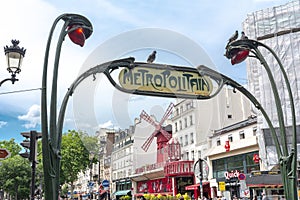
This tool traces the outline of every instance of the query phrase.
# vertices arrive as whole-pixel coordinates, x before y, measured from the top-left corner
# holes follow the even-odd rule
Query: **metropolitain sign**
[[[135,91],[147,92],[152,93],[162,93],[167,94],[182,95],[209,96],[213,90],[213,85],[211,79],[207,76],[201,76],[196,69],[183,67],[173,66],[158,64],[137,64],[131,68],[125,68],[120,71],[119,76],[119,82],[122,88],[126,90]]]

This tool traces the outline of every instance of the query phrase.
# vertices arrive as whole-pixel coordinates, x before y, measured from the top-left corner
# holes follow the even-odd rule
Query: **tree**
[[[30,193],[30,189],[31,171],[30,164],[28,160],[23,158],[18,155],[14,156],[4,160],[1,165],[0,168],[0,177],[1,189],[8,193],[12,196],[14,196],[14,199],[28,199]]]
[[[71,185],[73,190],[74,186],[73,182],[77,180],[77,176],[81,171],[86,170],[90,163],[89,157],[90,153],[87,149],[84,142],[83,142],[82,138],[84,138],[89,141],[92,141],[92,139],[84,133],[79,133],[73,130],[71,132],[70,129],[67,133],[63,134],[62,138],[61,149],[61,155],[62,157],[61,162],[60,181],[61,185],[67,183]],[[89,143],[89,145],[95,146],[91,143],[93,143],[97,144],[97,139],[93,138],[94,142]]]

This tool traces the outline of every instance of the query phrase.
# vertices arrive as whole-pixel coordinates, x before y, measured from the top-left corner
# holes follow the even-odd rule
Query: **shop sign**
[[[224,175],[227,180],[234,179],[238,178],[240,174],[241,173],[237,170],[233,170],[229,172],[227,171],[228,172],[224,172]]]
[[[119,74],[119,82],[123,89],[130,90],[145,92],[164,93],[186,95],[199,95],[207,97],[212,93],[213,89],[213,85],[211,79],[207,76],[202,76],[196,71],[188,71],[183,68],[177,67],[176,69],[171,66],[163,65],[138,65],[131,69],[127,68],[122,69]]]
[[[219,182],[219,190],[221,191],[225,191],[226,190],[225,187],[225,182]]]
[[[263,174],[273,175],[277,175],[280,174],[280,171],[255,171],[251,172],[251,175],[255,176],[259,176]]]

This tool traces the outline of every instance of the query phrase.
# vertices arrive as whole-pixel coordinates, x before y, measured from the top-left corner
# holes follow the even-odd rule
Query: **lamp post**
[[[25,55],[26,49],[22,48],[24,47],[21,48],[18,46],[19,42],[18,40],[11,40],[12,44],[12,46],[6,46],[4,47],[4,51],[6,56],[7,64],[7,69],[10,74],[11,72],[11,78],[7,78],[1,81],[0,84],[0,88],[5,81],[11,81],[13,85],[18,80],[15,75],[21,72],[21,67],[23,59]]]
[[[244,36],[240,40],[233,39],[229,41],[226,47],[226,51],[225,56],[230,59],[232,64],[236,64],[244,61],[248,57],[252,57],[258,59],[266,70],[269,79],[273,94],[275,102],[279,124],[281,143],[280,145],[275,131],[273,126],[271,127],[269,125],[273,123],[268,119],[267,121],[270,128],[272,137],[274,141],[279,161],[282,178],[286,199],[297,199],[297,150],[296,119],[293,96],[290,85],[290,83],[285,70],[280,60],[273,50],[266,45],[255,40],[251,40]],[[279,96],[276,84],[271,70],[269,66],[264,57],[258,48],[265,48],[274,57],[278,64],[281,73],[284,79],[288,94],[290,103],[292,119],[292,146],[290,151],[288,151],[288,146],[287,142],[286,129],[284,121],[284,117],[281,105],[281,100]],[[264,117],[266,118],[267,114],[265,112]]]
[[[60,162],[61,154],[60,156],[62,130],[58,131],[57,124],[60,120],[57,120],[57,84],[59,60],[62,44],[66,35],[68,35],[73,43],[83,46],[86,39],[89,38],[93,31],[91,22],[83,16],[75,14],[62,14],[56,18],[51,28],[48,39],[45,53],[43,71],[42,82],[41,105],[41,116],[42,138],[43,163],[45,187],[45,200],[57,200],[58,198],[60,169]],[[53,33],[57,24],[60,20],[64,21],[57,43],[54,64],[53,68],[52,87],[50,102],[50,108],[49,127],[48,124],[47,94],[47,75],[49,52]]]
[[[93,162],[95,155],[93,152],[90,152],[89,156],[90,162],[90,168],[89,187],[90,199],[93,199],[93,186],[94,188],[93,175],[92,171],[93,169]]]

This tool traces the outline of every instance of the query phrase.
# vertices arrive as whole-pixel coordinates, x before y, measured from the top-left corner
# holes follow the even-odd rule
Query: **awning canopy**
[[[199,189],[200,185],[200,183],[197,184],[185,186],[185,190],[192,190]],[[207,185],[210,183],[208,182],[202,182],[202,186]]]
[[[268,174],[260,174],[262,175],[255,176],[251,176],[246,178],[246,185],[249,187],[258,187],[262,188],[267,187],[272,187],[277,188],[275,187],[280,187],[284,184],[282,184],[282,179],[281,174],[272,175]]]
[[[172,192],[162,192],[158,193],[138,193],[134,194],[134,196],[139,197],[143,196],[145,194],[151,194],[156,195],[160,194],[161,195],[166,195],[164,196],[168,195],[172,195]]]
[[[131,190],[120,190],[122,191],[117,191],[112,195],[119,196],[127,196],[125,195],[131,196]]]

